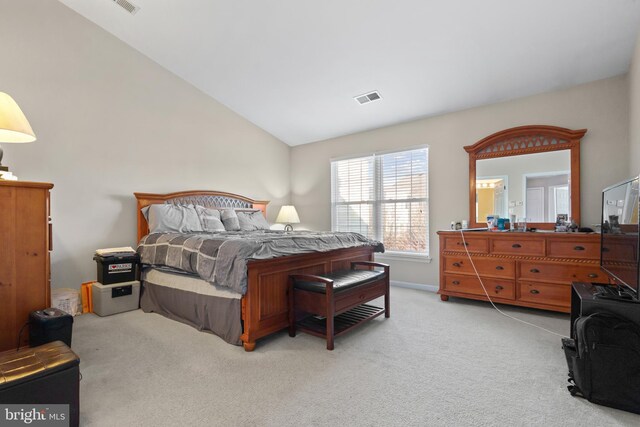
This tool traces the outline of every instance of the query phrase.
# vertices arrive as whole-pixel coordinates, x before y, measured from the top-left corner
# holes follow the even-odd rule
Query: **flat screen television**
[[[639,299],[639,261],[640,257],[639,250],[640,228],[639,209],[640,181],[637,177],[609,187],[603,190],[602,199],[601,246],[601,269],[606,272],[619,288],[619,291],[623,292],[635,299]]]

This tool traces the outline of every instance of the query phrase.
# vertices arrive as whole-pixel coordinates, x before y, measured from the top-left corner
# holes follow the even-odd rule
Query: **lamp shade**
[[[6,93],[0,92],[0,143],[28,143],[36,140],[35,135],[27,119],[13,98]]]
[[[283,223],[288,224],[301,223],[297,212],[294,206],[290,205],[282,206],[276,219],[276,223]]]

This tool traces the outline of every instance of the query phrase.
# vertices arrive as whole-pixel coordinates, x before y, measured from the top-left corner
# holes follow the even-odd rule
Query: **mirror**
[[[559,214],[572,219],[579,223],[580,217],[579,184],[579,143],[586,130],[575,131],[568,129],[549,126],[523,126],[495,133],[473,145],[465,147],[470,159],[470,218],[471,227],[486,227],[486,217],[492,215],[509,219],[513,214],[517,220],[525,219],[531,228],[552,229]]]
[[[517,220],[526,218],[526,222],[555,222],[559,213],[571,219],[570,198],[570,182],[571,162],[569,150],[547,152],[478,160],[476,164],[476,221],[480,223],[485,222],[488,215],[497,215],[503,218],[509,218],[513,214]]]

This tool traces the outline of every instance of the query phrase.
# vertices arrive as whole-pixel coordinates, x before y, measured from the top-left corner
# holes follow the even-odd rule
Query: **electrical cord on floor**
[[[29,324],[29,322],[25,322],[25,323],[21,328],[18,335],[17,345],[16,352],[18,352],[20,348],[21,337],[25,327]]]
[[[560,334],[540,326],[515,317],[508,314],[500,310],[495,304],[492,300],[478,272],[471,256],[467,247],[467,246],[463,230],[461,229],[460,231],[464,248],[475,273],[482,287],[484,292],[492,306],[501,314],[511,319],[519,322],[542,330],[565,339],[566,335]]]

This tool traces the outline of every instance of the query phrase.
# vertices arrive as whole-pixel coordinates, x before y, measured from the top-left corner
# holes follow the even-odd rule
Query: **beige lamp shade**
[[[13,98],[6,93],[0,92],[0,143],[28,143],[36,140],[35,135],[27,119]]]
[[[297,212],[294,206],[289,205],[282,206],[276,219],[276,222],[279,223],[289,224],[300,223],[300,220]]]

